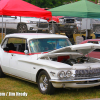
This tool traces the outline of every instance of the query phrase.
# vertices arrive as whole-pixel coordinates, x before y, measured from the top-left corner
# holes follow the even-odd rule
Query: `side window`
[[[100,49],[96,49],[93,51],[97,52],[100,52]]]
[[[98,41],[88,41],[88,43],[100,44],[98,42]]]
[[[24,50],[28,50],[27,45],[26,39],[20,38],[7,38],[9,39],[5,40],[2,46],[2,48],[5,46],[9,48],[9,50],[17,51],[22,52],[24,52]]]
[[[7,44],[8,40],[8,39],[7,37],[1,45],[1,48],[5,48]]]
[[[18,38],[9,38],[8,41],[8,43],[19,44],[20,44],[24,43],[25,45],[26,39]]]

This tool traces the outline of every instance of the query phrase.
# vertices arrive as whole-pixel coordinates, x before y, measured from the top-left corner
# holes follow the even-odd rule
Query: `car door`
[[[8,39],[7,37],[2,44],[0,50],[1,48],[0,52],[0,56],[2,56],[1,59],[1,64],[3,72],[11,74],[10,71],[10,60],[11,54],[3,50],[4,47],[5,49]]]
[[[9,38],[7,44],[14,44],[14,48],[13,49],[11,45],[11,47],[9,51],[9,53],[8,51],[6,55],[8,55],[7,59],[6,57],[7,62],[8,60],[9,66],[7,64],[7,66],[9,69],[9,74],[23,78],[31,80],[30,73],[30,66],[26,66],[25,62],[20,62],[19,58],[24,58],[28,56],[23,53],[25,52],[19,51],[21,49],[17,48],[20,46],[18,45],[25,44],[26,43],[26,39],[18,38],[16,38],[12,37],[14,38]],[[9,57],[9,60],[8,58]]]
[[[11,53],[10,64],[11,74],[25,79],[31,80],[30,71],[30,66],[28,66],[28,64],[24,62],[22,62],[18,59],[20,58],[24,58],[28,56],[23,54],[24,53],[20,54],[14,53],[13,52]]]
[[[19,21],[20,20],[15,18],[17,17],[9,16],[3,16],[3,23],[4,21],[3,27],[6,27],[6,29],[17,29],[17,25]],[[2,17],[0,17],[0,22],[2,22]],[[2,23],[0,23],[0,28],[2,28]]]
[[[16,18],[18,17],[12,16],[7,16],[7,18],[5,20],[6,24],[6,28],[9,29],[17,29],[17,24],[18,26],[19,19]]]
[[[27,54],[26,56],[24,53],[26,41],[26,39],[20,38],[13,38],[14,41],[11,43],[16,44],[16,51],[12,51],[11,54],[10,61],[10,65],[11,73],[16,76],[30,80],[31,80],[30,73],[30,66],[26,65],[28,64],[19,60],[20,58],[24,59],[22,58],[27,58]],[[22,44],[24,47],[24,48],[22,48]]]

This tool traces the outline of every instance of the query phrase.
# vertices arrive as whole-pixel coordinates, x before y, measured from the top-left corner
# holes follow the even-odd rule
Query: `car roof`
[[[5,36],[8,37],[16,37],[21,38],[32,39],[36,39],[39,38],[37,39],[42,38],[69,38],[67,36],[55,34],[43,33],[15,33],[13,34],[9,34]]]

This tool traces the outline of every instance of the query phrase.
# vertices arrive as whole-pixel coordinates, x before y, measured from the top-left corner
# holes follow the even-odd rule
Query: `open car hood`
[[[42,58],[46,57],[50,56],[48,57],[56,55],[62,55],[60,54],[64,55],[67,54],[65,55],[70,54],[74,55],[80,53],[83,55],[85,55],[91,52],[96,49],[100,49],[100,44],[86,43],[85,44],[81,44],[73,45],[65,47],[51,51],[51,52],[44,54],[37,58]]]

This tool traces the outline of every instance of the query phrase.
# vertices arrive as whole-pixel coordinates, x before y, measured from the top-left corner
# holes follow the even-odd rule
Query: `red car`
[[[94,51],[88,54],[90,56],[88,57],[100,58],[100,49],[95,49]],[[90,43],[100,44],[100,39],[89,39],[85,40],[79,44]]]

